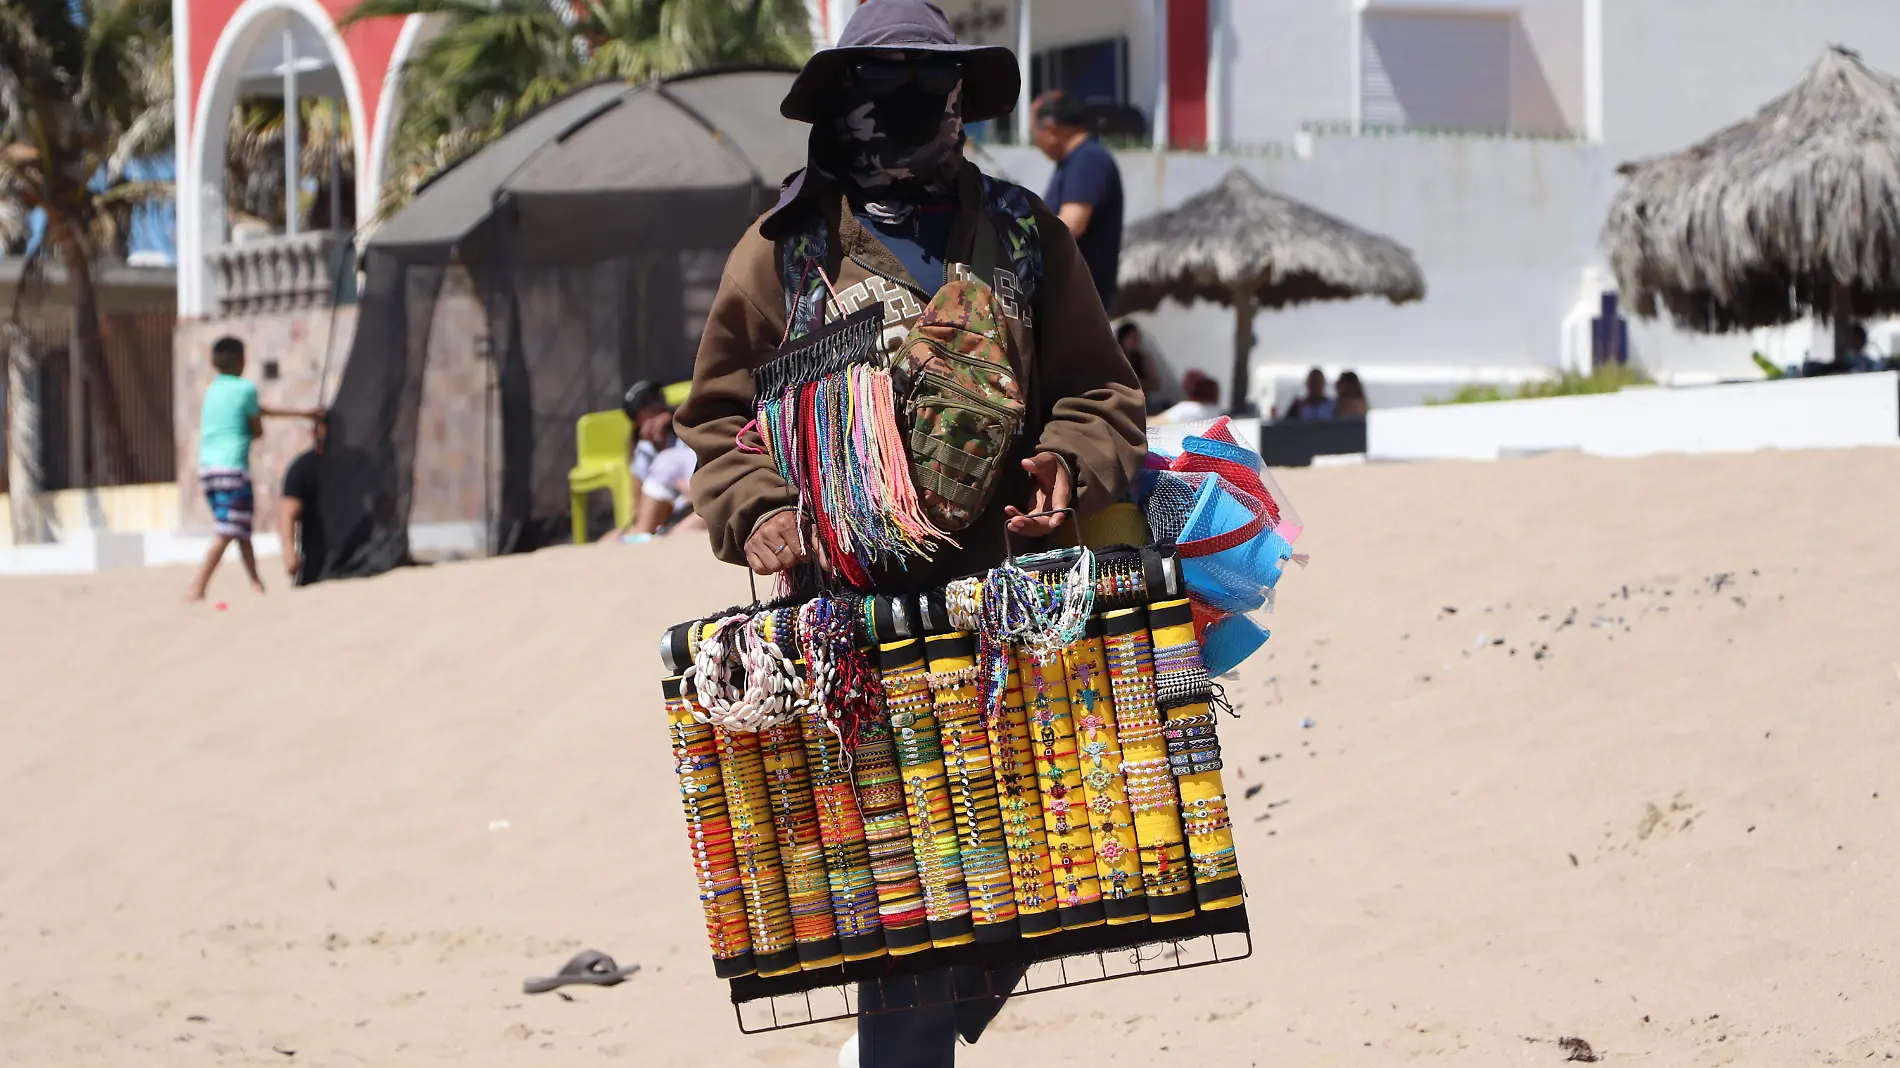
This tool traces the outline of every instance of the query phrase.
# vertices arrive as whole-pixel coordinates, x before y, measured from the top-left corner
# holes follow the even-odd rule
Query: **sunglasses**
[[[913,61],[879,60],[864,61],[854,65],[851,71],[856,85],[871,98],[887,97],[913,83],[924,93],[947,96],[962,79],[962,65],[954,61],[933,58]]]

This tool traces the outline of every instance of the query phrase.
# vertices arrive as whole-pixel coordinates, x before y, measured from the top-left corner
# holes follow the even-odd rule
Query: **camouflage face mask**
[[[948,195],[965,136],[961,110],[961,81],[945,96],[927,93],[913,86],[902,91],[874,97],[847,83],[832,126],[844,178],[863,194],[867,211],[885,221],[902,221],[920,202]]]

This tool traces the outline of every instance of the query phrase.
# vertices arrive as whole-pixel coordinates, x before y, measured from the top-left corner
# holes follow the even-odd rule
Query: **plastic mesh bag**
[[[1272,592],[1293,554],[1291,542],[1301,531],[1301,521],[1255,451],[1238,441],[1226,417],[1201,424],[1150,430],[1150,453],[1142,482],[1145,508],[1154,540],[1176,545],[1186,590],[1195,604],[1196,623],[1209,669],[1217,674],[1231,670],[1268,640],[1268,632],[1258,614],[1271,610]]]

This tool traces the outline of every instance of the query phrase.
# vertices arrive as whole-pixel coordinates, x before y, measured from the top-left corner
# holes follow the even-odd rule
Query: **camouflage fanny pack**
[[[982,250],[996,247],[995,235],[986,227],[978,238],[977,263],[940,287],[905,339],[892,365],[893,384],[905,425],[912,480],[926,516],[942,530],[953,533],[970,527],[988,506],[1023,430],[1028,397],[1011,358],[1012,345],[999,296],[987,281],[995,258]]]
[[[1008,328],[1005,300],[988,281],[1005,257],[1021,292],[1023,321],[1027,326],[1042,259],[1031,202],[1018,187],[985,177],[984,198],[991,225],[979,227],[970,265],[954,265],[952,276],[928,303],[891,362],[892,383],[909,455],[911,479],[925,515],[939,529],[952,534],[970,527],[988,508],[1026,426],[1031,395]],[[814,315],[822,306],[822,288],[807,294],[788,284],[788,308],[797,334],[801,313]],[[823,225],[793,241],[795,255],[823,261]]]

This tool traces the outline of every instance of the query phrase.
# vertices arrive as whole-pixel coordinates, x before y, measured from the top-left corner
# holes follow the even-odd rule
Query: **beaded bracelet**
[[[1116,605],[1123,605],[1135,602],[1146,593],[1146,579],[1140,559],[1102,563],[1098,557],[1096,586],[1097,597]]]
[[[1217,753],[1212,758],[1200,761],[1187,761],[1175,762],[1171,759],[1172,769],[1177,778],[1184,778],[1188,776],[1223,770],[1224,764]]]
[[[1203,668],[1189,671],[1156,672],[1155,679],[1158,706],[1165,710],[1196,704],[1209,703],[1213,697],[1213,685]]]
[[[937,691],[951,690],[974,685],[982,676],[980,669],[973,665],[942,673],[931,673],[928,677],[930,688]],[[972,704],[978,703],[975,699],[970,699]]]
[[[1223,816],[1202,818],[1192,817],[1185,820],[1184,825],[1185,833],[1191,836],[1203,836],[1231,829],[1233,825],[1230,816]]]

